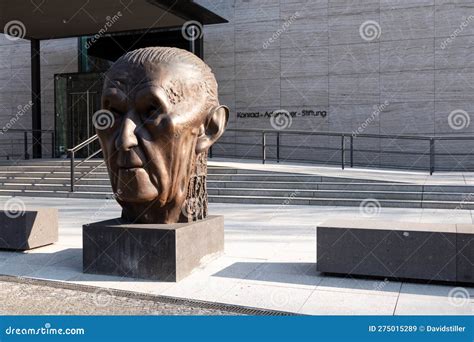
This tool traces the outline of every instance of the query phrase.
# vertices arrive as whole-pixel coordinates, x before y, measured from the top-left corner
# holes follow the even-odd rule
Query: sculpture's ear
[[[200,153],[205,151],[217,141],[221,136],[224,132],[228,122],[229,116],[229,108],[223,105],[221,105],[211,109],[204,123],[197,141],[196,150],[196,154],[200,154]]]

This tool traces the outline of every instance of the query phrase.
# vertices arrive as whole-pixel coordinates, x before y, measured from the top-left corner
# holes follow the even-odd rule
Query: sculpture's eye
[[[111,98],[105,98],[103,104],[103,109],[105,109],[113,113],[116,119],[117,118],[124,115],[123,106],[124,108],[123,103],[118,99],[113,97]]]
[[[150,114],[151,113],[155,113],[159,111],[160,111],[161,107],[160,106],[152,105],[151,105],[149,109]]]
[[[163,111],[161,105],[153,104],[151,104],[148,108],[143,114],[143,116],[144,120],[148,121],[152,121],[156,120]]]

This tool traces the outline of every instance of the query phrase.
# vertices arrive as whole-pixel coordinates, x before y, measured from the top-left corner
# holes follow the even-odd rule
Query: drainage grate
[[[218,303],[189,299],[185,299],[173,297],[134,292],[125,290],[107,288],[103,288],[113,296],[122,297],[139,300],[145,300],[157,303],[193,307],[203,309],[224,311],[225,312],[243,315],[264,316],[295,316],[299,314],[289,312],[249,307],[222,303]],[[0,275],[0,281],[35,285],[70,290],[92,293],[96,292],[98,288],[102,288],[88,285],[71,283],[56,281],[30,278],[18,276]]]

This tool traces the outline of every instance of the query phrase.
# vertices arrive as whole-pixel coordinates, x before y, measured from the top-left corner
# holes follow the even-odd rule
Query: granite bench
[[[373,276],[390,278],[427,280],[474,283],[474,225],[468,224],[449,224],[404,222],[369,220],[330,220],[321,224],[317,228],[317,269],[321,272],[351,275]]]
[[[5,210],[0,211],[0,249],[15,250],[27,250],[55,243],[58,239],[58,210],[55,208],[36,208],[13,213]]]

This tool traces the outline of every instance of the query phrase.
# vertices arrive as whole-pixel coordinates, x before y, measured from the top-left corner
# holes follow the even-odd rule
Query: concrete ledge
[[[355,275],[377,276],[402,279],[407,278],[415,279],[457,282],[474,282],[474,258],[473,251],[474,225],[437,224],[366,220],[351,221],[347,220],[330,220],[317,227],[317,269],[322,272]]]
[[[17,250],[27,250],[55,243],[58,239],[58,210],[54,208],[35,208],[13,214],[7,211],[0,211],[0,249]]]
[[[190,223],[164,224],[129,224],[120,219],[98,222],[83,226],[83,273],[102,274],[165,281],[179,281],[188,275],[207,258],[224,250],[224,221],[223,216],[211,216],[206,219]]]

